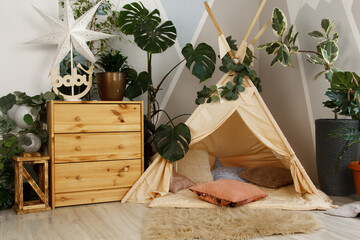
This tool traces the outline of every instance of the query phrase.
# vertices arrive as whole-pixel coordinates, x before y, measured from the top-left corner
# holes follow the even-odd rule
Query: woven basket
[[[336,196],[345,196],[354,193],[355,189],[352,171],[348,167],[349,163],[358,159],[358,150],[357,144],[352,145],[346,153],[345,153],[340,161],[338,172],[335,172],[335,165],[338,157],[346,141],[342,138],[329,137],[329,133],[337,129],[349,127],[359,129],[359,120],[343,119],[319,119],[315,121],[316,129],[316,154],[318,178],[319,178],[320,189],[329,195]]]

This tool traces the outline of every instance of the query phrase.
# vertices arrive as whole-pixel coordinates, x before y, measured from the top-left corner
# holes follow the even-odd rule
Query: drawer
[[[95,104],[54,104],[53,109],[53,125],[55,133],[91,132],[104,132],[127,131],[140,131],[142,119],[141,110],[141,104]]]
[[[121,188],[117,189],[112,189],[100,190],[88,191],[69,193],[63,193],[55,194],[55,206],[57,207],[73,205],[85,204],[103,202],[115,201],[119,201],[123,198],[130,188]]]
[[[103,161],[99,162],[73,163],[55,164],[55,193],[64,193],[82,191],[117,188],[126,187],[131,187],[141,175],[141,159],[136,160]]]
[[[68,134],[55,134],[54,139],[54,155],[55,163],[89,161],[124,159],[130,159],[141,158],[142,149],[141,148],[142,145],[141,140],[141,132],[119,132],[117,133],[90,133]]]

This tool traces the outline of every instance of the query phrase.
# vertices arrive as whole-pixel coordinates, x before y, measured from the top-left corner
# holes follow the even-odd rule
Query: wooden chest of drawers
[[[51,101],[48,106],[49,153],[51,157],[51,206],[54,207],[121,200],[130,188],[134,184],[144,171],[143,148],[143,102],[113,102],[103,101],[85,102]]]

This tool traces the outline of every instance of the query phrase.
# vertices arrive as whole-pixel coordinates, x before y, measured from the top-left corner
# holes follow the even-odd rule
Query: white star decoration
[[[100,5],[102,0],[75,21],[72,8],[68,0],[64,0],[65,5],[64,22],[51,16],[34,7],[37,12],[50,24],[53,29],[53,32],[47,35],[38,38],[26,43],[45,44],[57,44],[57,54],[52,66],[57,68],[59,64],[72,49],[73,45],[76,51],[91,62],[93,63],[96,61],[95,57],[86,43],[86,42],[91,41],[113,37],[114,35],[107,34],[86,29],[87,26]]]

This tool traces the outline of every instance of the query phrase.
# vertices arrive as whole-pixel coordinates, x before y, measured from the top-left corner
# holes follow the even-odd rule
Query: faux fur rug
[[[248,239],[278,234],[283,235],[297,233],[309,233],[322,227],[322,223],[318,220],[310,213],[272,209],[250,209],[242,207],[232,208],[218,207],[220,208],[207,209],[159,208],[150,208],[145,218],[143,237],[146,240],[156,240],[195,239],[214,239],[218,240],[225,239]]]

